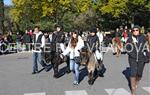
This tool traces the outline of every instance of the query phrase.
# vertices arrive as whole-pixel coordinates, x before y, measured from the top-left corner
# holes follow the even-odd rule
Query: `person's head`
[[[63,27],[60,25],[55,25],[55,30],[58,32],[62,31]]]
[[[40,28],[39,26],[35,26],[34,28],[34,32],[37,33],[39,32]]]
[[[77,38],[79,34],[78,35],[78,30],[74,30],[72,33],[72,38],[76,39]]]
[[[124,32],[127,32],[129,30],[125,29]]]
[[[116,28],[116,32],[119,32],[119,28]]]
[[[93,36],[95,36],[97,32],[97,29],[96,28],[92,28],[90,31],[90,35]]]
[[[75,48],[77,44],[78,40],[78,34],[79,36],[78,31],[79,30],[74,30],[71,35],[72,35],[71,38],[71,44],[70,44],[72,48]]]
[[[26,30],[25,33],[28,34],[28,30]]]
[[[140,35],[140,26],[136,25],[132,28],[132,33],[135,37],[136,36]]]
[[[123,26],[120,26],[120,30],[123,30]]]
[[[101,32],[99,27],[95,28],[97,29],[97,32]]]
[[[125,26],[125,30],[128,29],[128,26]]]
[[[30,29],[29,32],[32,33],[32,29]]]

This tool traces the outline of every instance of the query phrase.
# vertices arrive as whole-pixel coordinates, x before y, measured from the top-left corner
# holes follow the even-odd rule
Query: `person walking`
[[[103,76],[104,72],[101,71],[105,68],[103,62],[103,55],[100,49],[100,45],[99,38],[96,33],[97,33],[97,29],[96,28],[92,28],[90,31],[90,33],[88,37],[87,36],[87,40],[88,48],[90,48],[91,52],[95,53],[95,56],[97,60],[99,66],[98,71],[99,76],[103,77],[104,75]]]
[[[17,52],[20,52],[22,50],[21,45],[21,34],[18,32],[17,31],[16,38],[16,42],[17,48]]]
[[[41,29],[37,26],[35,26],[34,30],[33,43],[34,47],[33,48],[33,59],[32,57],[33,61],[33,70],[32,74],[35,74],[39,72],[38,69],[38,61],[42,66],[43,68],[44,66],[45,71],[47,69],[47,65],[42,61],[42,55],[41,55],[43,51],[45,44],[45,38],[43,34],[39,29]]]
[[[67,47],[65,51],[60,55],[65,56],[68,54],[70,54],[70,69],[74,74],[74,80],[73,84],[76,85],[80,84],[79,83],[79,69],[80,63],[78,59],[80,59],[80,52],[81,50],[84,46],[84,42],[80,36],[79,35],[77,30],[74,30],[71,36],[71,38]]]
[[[65,43],[65,35],[63,31],[63,26],[61,25],[55,25],[55,30],[53,34],[52,35],[52,43],[57,46],[58,45],[59,45],[62,52],[65,50],[64,41]]]
[[[26,51],[30,50],[30,45],[31,39],[30,35],[29,35],[27,30],[26,30],[24,35],[23,36],[23,44],[25,45],[25,49]]]
[[[145,62],[144,47],[146,43],[146,39],[145,36],[141,34],[140,30],[140,26],[136,25],[135,25],[132,30],[132,35],[133,33],[132,37],[129,37],[127,41],[126,47],[128,55],[128,59],[130,68],[131,69],[130,74],[130,75],[131,91],[132,95],[136,95],[136,90],[140,81],[142,77],[145,64]]]

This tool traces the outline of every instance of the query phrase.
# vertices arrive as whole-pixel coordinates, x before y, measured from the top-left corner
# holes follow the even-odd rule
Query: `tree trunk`
[[[4,22],[3,24],[4,20],[4,4],[3,0],[0,0],[0,33],[3,34],[4,30]]]

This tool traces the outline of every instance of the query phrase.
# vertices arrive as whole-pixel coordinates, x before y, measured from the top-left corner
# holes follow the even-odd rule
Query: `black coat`
[[[28,34],[24,34],[23,37],[23,42],[26,43],[30,43],[31,42],[31,38]]]
[[[134,60],[138,62],[139,61],[144,61],[145,60],[144,57],[145,59],[144,54],[144,50],[146,43],[146,37],[143,35],[139,35],[141,36],[134,37],[136,38],[138,42],[136,43],[134,43],[132,37],[129,37],[127,41],[126,48],[128,55],[130,60]]]
[[[52,42],[55,43],[64,43],[65,39],[65,35],[62,31],[60,32],[53,33],[52,38]]]
[[[91,35],[87,37],[87,43],[88,45],[86,46],[89,46],[93,53],[94,52],[99,48],[99,39],[97,35],[93,36],[92,37]]]

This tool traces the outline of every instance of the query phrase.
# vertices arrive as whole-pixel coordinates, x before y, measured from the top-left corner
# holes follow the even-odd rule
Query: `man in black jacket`
[[[145,61],[144,48],[146,44],[146,39],[144,35],[140,34],[140,27],[136,25],[135,25],[132,30],[133,36],[128,38],[126,46],[127,51],[128,55],[128,59],[131,70],[130,75],[131,89],[132,95],[136,95],[136,91],[138,84],[142,77],[143,72],[145,64]]]
[[[103,62],[103,55],[101,51],[100,50],[100,46],[99,48],[100,45],[98,36],[96,35],[97,31],[97,29],[96,28],[92,28],[90,31],[90,34],[87,38],[87,45],[91,52],[95,53],[96,58],[98,62],[99,66],[98,70],[99,72],[98,71],[99,76],[103,77],[105,75],[103,75],[105,71],[105,68]]]
[[[56,46],[54,51],[57,51],[58,47],[59,45],[62,51],[63,52],[65,48],[64,46],[65,36],[65,35],[63,31],[63,27],[60,25],[56,25],[55,27],[56,31],[54,31],[54,33],[52,35],[52,42],[53,46]]]

